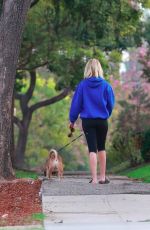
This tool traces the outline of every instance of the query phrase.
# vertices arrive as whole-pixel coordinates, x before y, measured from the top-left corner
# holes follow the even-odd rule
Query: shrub
[[[129,161],[131,166],[135,166],[140,164],[142,161],[141,152],[139,148],[138,149],[135,143],[135,136],[132,135],[134,134],[129,133],[126,135],[120,132],[116,132],[113,137],[112,142],[112,144],[109,150],[108,151],[108,168],[115,166],[126,161]]]
[[[149,162],[150,160],[150,129],[146,131],[145,131],[142,144],[141,150],[142,158],[143,158],[145,162]]]

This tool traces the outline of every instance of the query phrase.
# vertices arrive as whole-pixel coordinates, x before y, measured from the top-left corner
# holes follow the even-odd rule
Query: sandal
[[[93,182],[93,179],[92,179],[88,182],[91,183]],[[98,182],[94,183],[92,184],[98,184],[96,183]]]
[[[110,183],[110,180],[107,178],[105,178],[105,181],[100,181],[97,183],[102,184],[106,184]]]
[[[88,182],[91,183],[92,183],[93,179],[92,179]]]

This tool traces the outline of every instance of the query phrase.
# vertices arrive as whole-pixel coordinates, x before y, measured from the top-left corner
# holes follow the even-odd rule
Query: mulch
[[[7,226],[22,225],[35,224],[40,223],[39,221],[35,219],[31,216],[36,213],[42,213],[42,208],[41,199],[39,195],[41,185],[41,181],[39,180],[27,179],[14,179],[16,180],[8,181],[0,181],[0,226]]]

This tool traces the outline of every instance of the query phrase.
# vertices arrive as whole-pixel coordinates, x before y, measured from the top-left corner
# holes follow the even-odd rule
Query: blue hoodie
[[[70,122],[73,123],[76,121],[80,113],[80,118],[98,118],[105,119],[109,118],[112,112],[114,106],[115,100],[113,90],[111,86],[107,81],[100,77],[91,77],[85,79],[81,81],[77,87],[72,100],[70,111]]]

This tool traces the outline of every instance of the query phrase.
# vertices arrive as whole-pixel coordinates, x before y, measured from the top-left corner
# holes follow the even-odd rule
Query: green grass
[[[44,220],[45,216],[43,213],[34,213],[33,215],[32,213],[32,218],[35,220],[41,221]]]
[[[32,172],[17,170],[15,170],[16,178],[28,178],[37,179],[38,177],[36,173]]]
[[[129,170],[122,173],[120,174],[128,176],[130,178],[141,179],[145,182],[150,183],[150,164],[148,165],[141,166],[135,169],[129,169]]]

